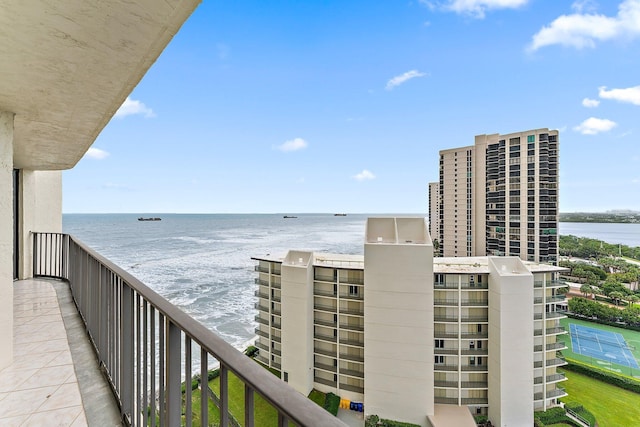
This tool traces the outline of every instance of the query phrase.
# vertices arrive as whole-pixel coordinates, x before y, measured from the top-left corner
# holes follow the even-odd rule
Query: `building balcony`
[[[534,394],[534,400],[536,401],[540,401],[544,399],[560,398],[568,395],[564,389],[558,388],[559,389],[550,390],[546,392],[546,398],[544,393],[543,392],[539,392]]]
[[[461,368],[462,371],[488,371],[488,366],[486,365],[462,365]]]
[[[487,405],[488,403],[488,398],[486,397],[481,397],[475,398],[462,398],[461,401],[462,405]]]
[[[458,398],[456,397],[445,397],[435,396],[434,399],[434,403],[439,404],[450,404],[457,405],[458,403]]]
[[[471,382],[467,381],[462,381],[461,384],[460,384],[462,388],[469,389],[484,389],[488,388],[488,383],[485,381],[475,381]]]
[[[191,386],[182,391],[182,378],[190,378],[193,373],[206,371],[219,364],[220,391],[219,395],[220,425],[229,426],[229,406],[231,397],[227,380],[232,373],[244,383],[246,410],[245,425],[255,426],[253,418],[254,398],[257,393],[265,396],[285,424],[310,425],[344,426],[341,422],[227,343],[221,338],[119,267],[66,234],[34,234],[34,276],[53,278],[46,281],[70,290],[69,302],[79,316],[79,324],[72,327],[83,333],[83,340],[94,353],[93,369],[82,368],[77,361],[72,371],[94,370],[101,379],[103,373],[114,392],[107,398],[94,395],[104,406],[113,401],[118,413],[117,419],[133,426],[148,426],[152,420],[159,420],[162,425],[191,425],[194,417]],[[207,422],[209,408],[215,404],[206,393],[202,393],[200,418],[202,423]],[[73,399],[74,391],[64,385],[52,389],[47,403],[53,407],[57,390],[65,393],[63,400]],[[79,411],[76,418],[81,424],[98,425],[114,425],[120,423],[109,420],[81,419]],[[0,401],[0,405],[10,404],[21,395],[12,392]],[[36,349],[52,348],[54,339],[47,337],[48,343],[30,347],[30,355]],[[37,402],[38,395],[31,390],[23,401]],[[48,313],[40,313],[35,320],[45,321],[50,317]],[[26,358],[16,357],[14,365],[25,362]],[[14,336],[25,337],[18,329]],[[67,361],[60,352],[60,362]],[[46,424],[53,419],[47,419],[39,424]],[[67,336],[72,332],[67,325]],[[268,366],[269,360],[260,360]],[[280,337],[271,337],[276,342]],[[277,362],[270,363],[277,368]]]
[[[259,341],[256,341],[255,346],[261,350],[268,352],[270,351],[270,347],[266,345]]]
[[[342,308],[341,306],[340,310],[340,314],[352,315],[357,316],[364,316],[364,308],[359,308],[361,309],[355,308]]]
[[[469,307],[487,307],[488,305],[488,300],[463,300],[461,303],[462,306]]]
[[[314,382],[332,387],[336,387],[337,386],[337,382],[332,380],[316,376],[315,378],[314,376]]]
[[[265,319],[259,316],[255,316],[254,318],[256,322],[257,322],[264,325],[269,326],[269,320],[267,319]]]
[[[434,338],[443,339],[458,339],[460,336],[460,334],[455,332],[446,332],[434,331]]]
[[[434,306],[457,306],[458,304],[458,300],[456,299],[434,299]]]
[[[326,327],[334,328],[338,327],[336,323],[332,321],[328,321],[324,320],[314,319],[314,324]]]
[[[363,347],[364,345],[363,340],[361,339],[354,339],[340,338],[341,339],[339,341],[341,345],[344,345],[358,347]]]
[[[362,387],[350,384],[340,383],[340,387],[338,387],[342,390],[354,392],[363,394],[364,392],[364,387]]]
[[[341,329],[358,332],[363,332],[364,330],[364,326],[359,324],[353,324],[349,323],[341,322],[339,326],[340,328]]]
[[[358,294],[340,293],[340,299],[349,300],[359,301],[363,301],[364,298],[363,295]]]
[[[434,387],[441,388],[455,388],[457,389],[459,385],[458,381],[442,381],[434,380]]]
[[[555,335],[564,334],[566,333],[566,329],[563,327],[559,326],[555,326],[553,327],[547,327],[545,331],[546,331],[546,335]]]
[[[314,339],[315,339],[332,343],[336,343],[337,342],[337,338],[334,336],[330,336],[317,333],[314,334]]]
[[[314,353],[329,357],[336,358],[336,350],[332,351],[314,347]]]
[[[314,368],[333,373],[336,373],[337,371],[337,367],[333,365],[329,365],[316,362],[314,364]]]
[[[345,353],[340,353],[340,359],[345,360],[351,361],[353,362],[364,363],[364,358],[363,356]]]
[[[340,372],[339,370],[340,375],[343,375],[358,378],[364,378],[364,372],[359,370],[348,369],[344,368],[340,368]]]
[[[269,281],[257,278],[255,278],[254,281],[254,283],[259,285],[268,287],[269,285]]]
[[[269,295],[268,293],[264,293],[259,291],[255,291],[254,295],[257,297],[269,300]]]
[[[337,311],[337,307],[323,304],[316,304],[318,303],[314,304],[314,309],[320,311],[328,312],[332,313],[336,313]]]
[[[458,365],[454,364],[435,364],[434,367],[434,371],[458,371]]]
[[[314,296],[328,297],[332,298],[336,298],[336,293],[331,290],[314,289],[314,293],[313,291]]]
[[[479,349],[463,349],[461,353],[463,355],[475,356],[479,356],[488,355],[488,349],[486,348],[481,348]]]
[[[544,351],[559,351],[567,349],[567,347],[565,343],[561,341],[558,342],[546,344],[546,350]]]
[[[546,318],[549,319],[560,319],[565,318],[567,317],[566,312],[567,311],[554,311],[550,312],[547,312],[546,314]]]
[[[434,355],[458,355],[459,350],[456,348],[434,348]]]

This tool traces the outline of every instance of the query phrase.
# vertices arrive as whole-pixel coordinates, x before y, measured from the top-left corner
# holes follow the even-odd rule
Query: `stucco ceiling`
[[[200,1],[195,0],[0,0],[0,110],[15,113],[14,126],[14,167],[37,170],[70,169],[79,161],[125,99],[144,75]]]

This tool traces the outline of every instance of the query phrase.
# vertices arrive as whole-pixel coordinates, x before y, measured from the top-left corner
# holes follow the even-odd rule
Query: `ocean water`
[[[635,247],[640,246],[640,224],[624,223],[559,223],[559,231],[561,235],[575,235],[581,237],[587,237],[604,241],[608,243],[619,244]]]
[[[123,214],[64,214],[63,219],[63,231],[73,235],[136,277],[239,349],[243,349],[254,336],[256,310],[254,306],[255,277],[253,256],[285,254],[287,250],[294,249],[353,254],[363,254],[364,230],[367,215],[352,215],[337,217],[330,214],[296,214],[297,218],[284,219],[283,215],[167,214],[145,214],[144,217],[159,216],[163,221],[142,222],[137,220],[139,215]],[[640,246],[640,224],[602,224],[560,223],[560,233],[596,238],[609,242]]]
[[[297,218],[284,219],[283,215],[169,214],[145,214],[144,217],[160,216],[162,221],[137,221],[139,215],[123,214],[64,214],[63,219],[63,231],[74,236],[136,277],[168,300],[217,333],[238,349],[243,349],[254,336],[255,277],[253,256],[285,254],[289,249],[298,249],[340,253],[359,254],[363,253],[364,229],[367,215],[352,215],[337,217],[331,214],[296,214]]]

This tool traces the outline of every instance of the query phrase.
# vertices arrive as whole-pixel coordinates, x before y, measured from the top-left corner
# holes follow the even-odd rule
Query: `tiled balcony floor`
[[[94,425],[87,413],[92,411],[92,402],[105,397],[80,384],[77,378],[89,375],[96,376],[101,384],[101,392],[108,387],[100,374],[93,354],[76,310],[70,298],[66,283],[52,280],[27,280],[14,282],[14,361],[12,365],[0,371],[0,426],[79,426]],[[107,405],[110,418],[100,420],[101,425],[120,425],[113,398],[107,395]],[[72,335],[77,326],[81,332],[79,339],[85,342],[79,348]],[[93,359],[94,366],[88,365],[79,359]],[[77,348],[72,357],[70,345]],[[56,287],[62,292],[60,303]],[[86,392],[81,395],[81,387]],[[87,405],[91,411],[85,412]]]

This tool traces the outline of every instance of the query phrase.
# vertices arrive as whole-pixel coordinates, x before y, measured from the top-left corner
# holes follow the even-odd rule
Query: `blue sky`
[[[427,213],[427,183],[438,179],[438,150],[473,144],[475,134],[505,133],[545,127],[560,130],[560,211],[640,210],[640,148],[637,143],[640,121],[640,0],[562,1],[535,0],[283,1],[203,1],[75,168],[63,173],[63,210],[67,213],[95,212],[264,213],[310,212]]]

